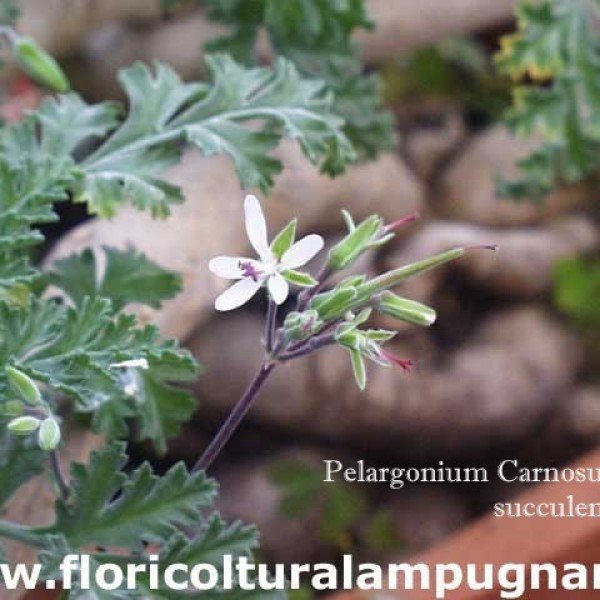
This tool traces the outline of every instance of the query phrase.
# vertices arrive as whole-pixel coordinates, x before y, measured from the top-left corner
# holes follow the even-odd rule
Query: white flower
[[[314,234],[308,235],[293,244],[278,260],[271,251],[267,237],[267,228],[265,218],[259,202],[255,196],[247,195],[244,202],[245,224],[248,237],[259,258],[255,259],[240,257],[220,256],[212,259],[209,263],[209,269],[215,274],[226,279],[238,280],[215,300],[215,308],[220,311],[228,311],[239,307],[252,298],[262,286],[266,285],[269,293],[276,304],[283,304],[289,293],[289,285],[282,273],[305,265],[323,248],[324,242],[322,237]]]

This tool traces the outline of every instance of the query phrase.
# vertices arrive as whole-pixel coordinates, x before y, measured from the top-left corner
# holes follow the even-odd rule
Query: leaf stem
[[[31,529],[27,527],[6,521],[0,519],[0,537],[4,537],[30,546],[41,547],[43,543],[40,535],[35,532]]]
[[[59,454],[57,450],[53,450],[50,454],[49,458],[51,467],[62,498],[63,500],[67,500],[70,493],[70,489],[68,484],[62,472],[60,461]]]
[[[206,471],[212,464],[237,429],[252,406],[262,386],[277,364],[273,362],[265,362],[261,366],[254,378],[213,439],[202,455],[194,465],[191,471],[193,473],[202,470]]]

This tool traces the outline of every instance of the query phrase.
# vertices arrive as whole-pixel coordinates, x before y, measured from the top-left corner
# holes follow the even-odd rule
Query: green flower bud
[[[21,371],[13,367],[9,366],[6,370],[8,380],[11,387],[15,393],[30,405],[34,406],[42,404],[42,399],[40,391],[35,382],[27,375]]]
[[[66,76],[55,59],[44,50],[31,38],[22,36],[18,36],[13,41],[13,48],[15,59],[22,69],[34,80],[41,85],[53,91],[63,93],[69,91],[70,84]]]
[[[7,417],[17,417],[22,415],[24,411],[24,407],[21,401],[12,400],[4,403],[0,405],[0,415]]]
[[[376,306],[379,312],[397,319],[413,324],[427,327],[433,324],[436,319],[436,314],[435,310],[425,305],[418,302],[403,298],[389,291],[384,291],[379,298]]]
[[[355,226],[349,215],[345,214],[345,217],[350,229],[350,233],[331,249],[329,253],[328,264],[329,269],[335,271],[344,269],[353,264],[360,255],[377,243],[382,230],[383,222],[381,218],[377,215],[373,215],[364,220],[360,225]]]
[[[368,299],[376,293],[392,288],[403,281],[413,276],[462,257],[466,253],[466,248],[455,248],[428,258],[393,270],[383,274],[369,281],[358,288],[358,295],[360,299]]]
[[[41,449],[45,451],[51,451],[56,449],[61,439],[61,433],[59,423],[52,417],[48,417],[40,425],[38,433],[38,444]]]
[[[40,424],[40,420],[34,417],[30,416],[22,416],[16,418],[9,422],[7,426],[8,430],[17,435],[28,435],[34,432],[39,428]]]
[[[308,310],[303,312],[292,312],[288,314],[284,322],[284,329],[288,340],[293,341],[300,341],[306,339],[315,333],[322,327],[323,323],[319,318],[317,311],[313,310]]]

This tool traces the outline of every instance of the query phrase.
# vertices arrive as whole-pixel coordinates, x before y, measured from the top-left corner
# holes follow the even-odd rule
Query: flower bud
[[[364,298],[367,299],[376,293],[393,287],[405,280],[413,276],[462,257],[466,253],[466,248],[455,248],[428,258],[393,270],[383,274],[369,281],[358,288],[358,294],[360,299]]]
[[[48,417],[40,425],[38,433],[38,444],[41,449],[48,452],[56,449],[60,442],[61,438],[61,433],[59,423],[52,417]]]
[[[7,426],[8,430],[17,435],[28,435],[34,432],[39,428],[40,424],[40,420],[34,417],[30,416],[22,416],[16,418],[9,422]]]
[[[284,328],[287,339],[291,341],[300,341],[306,339],[315,333],[323,325],[316,310],[309,310],[302,312],[292,312],[288,314],[284,322]]]
[[[389,291],[384,291],[378,299],[376,306],[378,311],[384,314],[409,323],[426,327],[432,325],[436,319],[436,312],[431,308],[418,302],[403,298]]]
[[[17,417],[23,415],[24,410],[24,406],[21,401],[16,400],[12,400],[4,403],[0,405],[0,415],[7,417]]]
[[[378,242],[382,228],[382,219],[377,215],[373,215],[364,220],[360,225],[355,226],[348,214],[345,214],[346,220],[350,229],[348,235],[332,248],[329,253],[328,264],[329,269],[335,271],[344,269],[353,264],[360,255]]]
[[[10,366],[6,368],[7,377],[10,386],[16,394],[30,405],[34,406],[42,404],[42,399],[40,391],[35,382],[27,375],[21,371],[13,367]]]
[[[41,85],[53,91],[63,93],[69,91],[70,84],[66,76],[55,59],[40,47],[33,39],[23,36],[17,36],[13,41],[13,48],[15,59],[22,69],[34,80]]]

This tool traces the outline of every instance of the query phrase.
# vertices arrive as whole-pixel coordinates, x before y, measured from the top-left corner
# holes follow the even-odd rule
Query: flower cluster
[[[273,364],[306,355],[326,345],[338,345],[349,353],[356,381],[361,390],[366,386],[365,360],[384,366],[396,365],[405,371],[412,369],[413,361],[399,358],[382,346],[393,338],[397,332],[364,327],[374,311],[413,324],[427,327],[434,323],[437,313],[428,306],[399,296],[390,290],[408,278],[461,256],[470,248],[456,248],[417,262],[400,267],[371,279],[364,275],[351,275],[330,289],[325,289],[330,276],[352,266],[361,255],[390,241],[396,229],[415,220],[417,216],[412,214],[387,226],[379,215],[373,215],[357,224],[349,213],[342,211],[348,230],[348,234],[330,249],[324,266],[316,277],[298,270],[314,258],[324,246],[322,236],[310,234],[295,242],[296,220],[291,221],[269,245],[265,218],[257,197],[248,195],[244,203],[246,229],[250,243],[257,254],[257,258],[220,256],[210,260],[209,267],[215,275],[237,281],[216,299],[215,306],[218,311],[228,311],[242,306],[264,287],[268,293],[270,306],[265,337],[269,362]],[[277,327],[276,308],[286,301],[290,293],[290,285],[301,288],[295,309],[286,315],[281,326]]]

